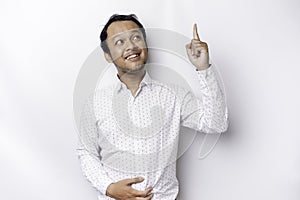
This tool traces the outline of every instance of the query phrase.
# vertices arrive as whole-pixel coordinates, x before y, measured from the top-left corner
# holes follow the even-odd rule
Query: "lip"
[[[134,61],[139,60],[141,53],[142,52],[132,52],[124,56],[125,60],[132,61]],[[130,57],[132,58],[129,58]]]

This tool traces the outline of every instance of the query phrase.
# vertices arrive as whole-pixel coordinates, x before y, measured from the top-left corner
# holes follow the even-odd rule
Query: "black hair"
[[[145,42],[146,42],[146,35],[145,30],[143,26],[138,20],[138,19],[135,14],[123,15],[115,14],[111,16],[108,21],[105,25],[101,32],[100,37],[101,43],[101,47],[105,53],[109,53],[109,50],[105,41],[107,38],[107,30],[110,24],[116,21],[132,21],[137,24],[140,29],[141,29]]]

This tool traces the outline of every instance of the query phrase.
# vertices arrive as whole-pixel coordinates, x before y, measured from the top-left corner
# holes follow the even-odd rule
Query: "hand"
[[[191,43],[187,44],[186,47],[187,53],[190,61],[196,68],[200,70],[204,70],[208,68],[209,66],[209,58],[208,47],[207,43],[201,41],[199,37],[196,24],[194,24],[193,31],[193,38],[191,41]]]
[[[107,189],[106,194],[108,196],[117,200],[150,200],[153,196],[154,195],[149,193],[154,189],[150,187],[143,191],[136,190],[131,187],[132,184],[139,183],[143,181],[145,179],[141,178],[137,177],[138,178],[126,179],[110,184]]]

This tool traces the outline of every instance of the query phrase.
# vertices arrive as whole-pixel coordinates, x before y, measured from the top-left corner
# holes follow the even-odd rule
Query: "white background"
[[[227,133],[222,135],[218,144],[212,153],[202,161],[197,159],[198,139],[179,161],[178,174],[181,185],[180,200],[241,200],[265,199],[280,200],[298,200],[300,195],[300,135],[299,129],[300,97],[299,92],[296,88],[300,85],[299,68],[300,3],[295,0],[258,0],[198,1],[194,0],[174,1],[169,0],[133,1],[74,1],[42,0],[16,1],[0,0],[0,160],[0,200],[67,200],[96,199],[96,192],[83,177],[75,152],[77,137],[74,124],[72,103],[74,85],[81,66],[87,57],[99,44],[99,35],[101,27],[112,13],[136,13],[146,27],[161,27],[192,36],[192,26],[194,22],[198,23],[200,38],[209,44],[211,56],[221,72],[225,86],[230,116],[230,127]]]

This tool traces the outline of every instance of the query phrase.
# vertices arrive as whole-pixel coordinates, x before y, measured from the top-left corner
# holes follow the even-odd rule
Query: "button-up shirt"
[[[143,177],[143,182],[131,185],[134,189],[144,190],[152,185],[154,195],[152,200],[174,200],[178,193],[178,181],[176,177],[176,164],[180,126],[188,127],[197,131],[207,133],[220,133],[226,131],[228,124],[227,108],[224,95],[212,66],[205,70],[196,71],[199,83],[197,87],[203,96],[197,99],[193,93],[175,85],[165,84],[152,79],[146,71],[135,95],[119,80],[115,85],[102,89],[98,89],[88,101],[83,109],[79,134],[79,146],[77,150],[83,172],[86,177],[99,192],[98,200],[112,200],[106,194],[107,187],[112,183],[128,178]]]

